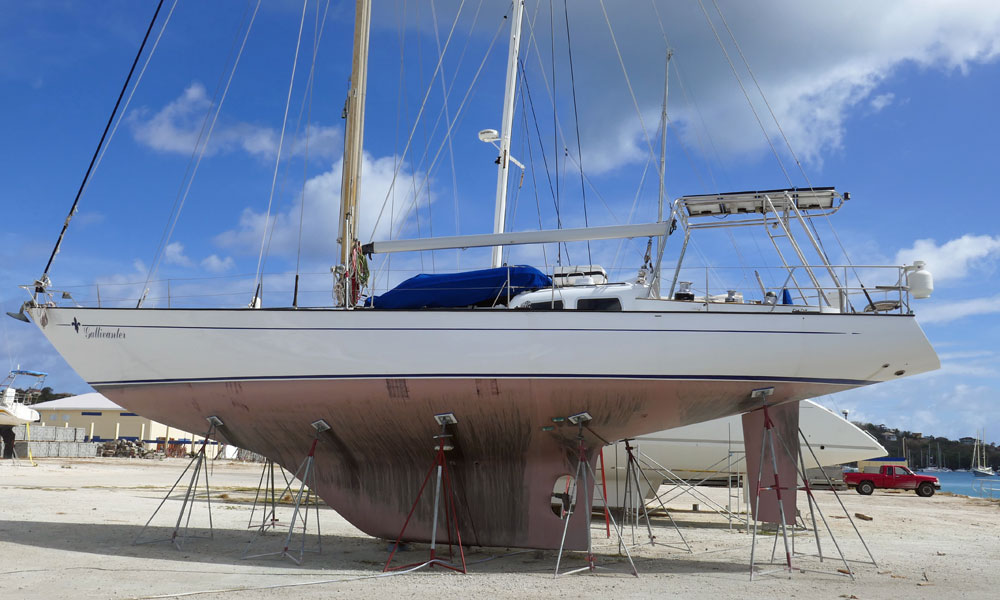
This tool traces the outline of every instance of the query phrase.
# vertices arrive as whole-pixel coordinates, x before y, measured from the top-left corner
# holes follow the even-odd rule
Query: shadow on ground
[[[143,532],[141,525],[104,523],[70,523],[0,520],[0,538],[6,543],[107,556],[128,557],[150,560],[253,567],[286,568],[320,574],[324,572],[349,570],[380,573],[392,544],[375,538],[324,534],[322,538],[322,553],[306,552],[302,565],[298,567],[290,560],[276,556],[247,559],[240,558],[252,534],[248,530],[215,529],[213,538],[208,538],[208,530],[191,528],[179,551],[170,541],[173,526],[150,527]],[[714,555],[710,558],[659,545],[656,549],[638,548],[631,550],[640,573],[742,573],[748,569],[743,557]],[[474,548],[465,550],[469,571],[479,573],[550,573],[554,571],[557,555],[555,551],[522,550],[499,548]],[[288,529],[262,535],[254,543],[249,555],[282,551]],[[424,561],[428,555],[428,544],[413,544],[397,553],[393,566]],[[627,575],[629,571],[627,560],[612,549],[607,552],[595,552],[598,564]],[[585,565],[584,552],[567,552],[562,559],[563,571]],[[310,536],[305,549],[312,550],[317,547],[315,536]],[[438,556],[447,557],[447,544],[438,546]],[[137,545],[132,544],[142,532],[142,541],[163,540]],[[297,557],[300,543],[296,537],[291,547]],[[149,566],[149,570],[169,570]],[[733,548],[742,545],[734,540]],[[673,545],[677,540],[664,540]]]

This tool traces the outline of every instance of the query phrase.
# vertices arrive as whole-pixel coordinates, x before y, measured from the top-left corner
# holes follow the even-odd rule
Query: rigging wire
[[[260,7],[262,0],[258,0],[248,24],[228,78],[223,87],[221,76],[216,91],[217,95],[221,86],[222,92],[215,113],[210,122],[211,106],[207,112],[193,150],[192,155],[185,173],[186,183],[183,178],[174,206],[176,210],[172,210],[173,218],[166,230],[164,236],[161,240],[161,246],[156,255],[149,271],[136,308],[141,307],[149,283],[155,275],[167,243],[172,235],[191,189],[193,182],[204,156],[236,71]],[[242,25],[246,17],[246,10],[242,17],[230,51],[230,57],[235,48]],[[206,123],[209,127],[205,132]],[[204,142],[201,141],[204,133]]]
[[[730,26],[716,0],[711,0],[742,61],[769,113],[778,131],[782,138],[789,153],[810,190],[814,189],[801,161],[796,154],[759,82]],[[818,232],[810,219],[810,223],[825,257],[829,260]]]
[[[790,187],[794,187],[792,180],[763,123],[739,75],[734,63],[704,5],[703,0],[698,0],[699,5],[714,36],[727,61],[740,88],[777,162],[779,167]]]
[[[455,128],[465,116],[464,109],[466,104],[471,97],[479,78],[503,27],[503,22],[501,21],[481,62],[455,114],[455,118],[447,127],[444,136],[450,136]],[[425,186],[429,183],[431,177],[446,143],[442,141],[425,172],[425,175],[415,196],[416,197],[422,194]],[[397,224],[396,235],[400,234],[415,205],[416,199],[410,202],[409,207]],[[424,164],[422,159],[420,165]]]
[[[555,177],[555,190],[554,199],[557,217],[557,228],[561,228],[560,198],[559,163],[558,139],[562,135],[558,120],[556,98],[555,40],[554,11],[553,4],[554,0],[550,0],[549,4],[550,28],[550,65],[553,90],[550,95],[552,99],[553,139],[553,149],[555,165],[554,173]],[[536,53],[541,67],[541,53],[535,42]],[[566,250],[567,261],[571,262],[567,245],[563,244]],[[561,251],[557,257],[557,265],[561,265]],[[540,70],[544,81],[544,67]],[[534,31],[532,27],[531,37],[534,41]],[[548,82],[545,86],[548,90]]]
[[[809,189],[814,190],[813,185],[806,172],[803,165],[797,156],[776,115],[761,87],[741,47],[723,14],[716,0],[712,0],[714,6],[733,43],[773,120],[791,156],[803,177]],[[855,268],[835,228],[830,224],[829,213],[824,216],[839,245],[844,257],[861,286],[870,304],[871,300],[864,285],[861,281],[860,275]],[[813,221],[809,219],[809,225],[814,233],[824,259],[829,263],[829,257],[818,231]]]
[[[626,66],[615,35],[603,0],[599,0],[603,15],[609,31],[626,83],[628,89],[648,148],[651,155],[656,154],[653,148],[651,139],[644,121]]]
[[[508,17],[504,16],[498,26],[465,94],[455,114],[455,120],[448,127],[444,135],[451,135],[452,131],[465,116],[463,112],[466,103],[469,99],[475,86],[503,28],[503,20]],[[397,230],[396,235],[400,233],[415,205],[418,195],[414,194],[414,199],[410,201],[406,210],[401,216]],[[427,171],[427,175],[424,180],[424,184],[426,184],[443,149],[443,142],[439,147],[431,164]],[[384,261],[375,276],[380,276],[385,265]],[[393,181],[390,185],[390,190],[394,187],[395,177],[394,173]],[[392,228],[390,223],[390,237],[392,234]],[[372,239],[376,231],[373,228]],[[385,207],[385,202],[383,202],[383,212]],[[424,102],[426,103],[426,96]]]
[[[417,185],[417,173],[415,169],[411,172],[411,187],[414,193],[415,211],[415,224],[418,237],[422,237],[421,225],[420,198],[422,196]],[[417,43],[418,84],[422,89],[424,82],[423,36],[418,36]],[[429,145],[426,120],[420,122],[421,130],[424,140],[424,148],[426,149]],[[418,254],[422,271],[425,270],[424,260],[426,252],[421,250]],[[432,77],[428,85],[428,90],[430,90],[436,77]],[[416,5],[418,11],[422,4],[418,3]],[[433,260],[434,253],[430,252]],[[418,13],[418,22],[420,16]],[[435,126],[439,123],[435,122]]]
[[[698,104],[692,101],[687,89],[680,65],[675,60],[674,65],[674,72],[685,102],[695,113],[701,126],[700,128],[692,128],[695,133],[697,142],[703,154],[707,156],[711,154],[720,165],[724,165],[723,161]],[[698,179],[702,181],[701,175],[691,156],[683,142],[676,133],[676,128],[672,128],[675,138],[687,157],[690,164]],[[656,15],[658,24],[665,44],[669,49],[669,40],[664,27],[662,18],[654,0],[650,1]],[[710,163],[706,161],[704,167],[712,184],[712,188],[718,193],[722,192]],[[747,277],[746,270],[741,251],[731,231],[727,230],[731,242],[744,269],[744,281]],[[754,231],[750,229],[750,236],[763,262],[766,262]],[[765,271],[766,276],[770,279],[770,271]]]
[[[59,250],[71,220],[77,211],[79,202],[101,150],[132,77],[163,4],[164,0],[159,0],[157,7],[146,31],[107,123],[89,164],[58,238],[39,280],[40,287],[45,288],[48,274],[54,259]]]
[[[306,186],[308,182],[307,174],[309,159],[309,144],[312,107],[316,60],[320,43],[323,33],[330,4],[330,0],[327,1],[321,18],[319,14],[320,1],[317,0],[317,22],[314,31],[314,44],[312,61],[308,78],[307,89],[303,102],[308,98],[304,155],[303,162],[303,182],[300,197],[300,215],[298,235],[295,274],[296,288],[293,294],[293,306],[297,307],[297,293],[301,262]],[[300,108],[300,119],[302,113]]]
[[[383,215],[385,208],[399,173],[399,169],[404,162],[407,154],[412,143],[417,127],[420,122],[430,94],[433,86],[428,85],[426,90],[413,126],[409,135],[399,162],[394,171],[389,190],[387,193],[372,230],[369,242],[374,238],[375,233]],[[431,78],[431,85],[437,75],[449,46],[463,8],[466,0],[462,0],[438,60]]]
[[[570,70],[572,97],[576,135],[580,179],[582,198],[584,221],[585,227],[589,227],[586,194],[586,187],[584,181],[584,172],[582,162],[582,149],[580,137],[579,117],[575,81],[575,75],[573,63],[572,44],[570,33],[570,27],[568,13],[568,0],[564,0],[564,12],[567,41],[567,48]],[[587,240],[588,264],[593,264],[590,240]]]
[[[535,171],[534,162],[530,132],[528,125],[528,110],[526,106],[527,93],[521,95],[522,112],[524,127],[524,136],[527,141],[528,162],[532,185],[532,189],[535,201],[538,225],[540,231],[543,227],[543,223]],[[545,244],[541,244],[543,263],[547,273],[549,269],[549,266]],[[526,79],[522,63],[521,70],[521,75],[522,79]],[[539,136],[539,144],[541,147],[542,141]],[[544,148],[542,154],[544,160]],[[526,88],[526,81],[523,82]],[[537,120],[535,124],[537,129]]]
[[[403,100],[406,95],[405,64],[405,54],[406,32],[405,22],[408,9],[408,2],[403,0],[402,9],[396,11],[400,57],[396,113],[393,146],[393,170],[397,169],[401,161],[399,154],[399,140],[400,126],[406,105]],[[371,280],[371,291],[373,295],[377,286],[377,277],[384,265],[386,272],[386,289],[389,290],[389,278],[392,270],[391,266],[392,254],[387,254]],[[396,190],[393,185],[390,189],[391,195],[389,222],[395,222]],[[396,1],[397,10],[399,5],[399,0]],[[407,120],[409,111],[405,111]],[[391,226],[389,233],[391,239]]]
[[[460,207],[458,197],[457,173],[451,136],[448,136],[448,152],[451,171],[452,189],[454,212],[455,235],[460,235]],[[445,82],[443,69],[442,68],[439,79],[441,86],[444,115],[447,122],[452,121],[448,105],[448,91]],[[439,56],[442,52],[438,25],[434,0],[430,4],[436,45]],[[474,21],[477,20],[484,0],[480,0],[476,10]],[[461,252],[456,249],[456,261],[460,261]]]
[[[270,225],[271,219],[271,211],[283,147],[296,70],[308,4],[308,0],[303,0],[303,5],[297,41],[293,60],[289,86],[276,156],[267,209],[265,215],[264,228],[258,260],[257,269],[257,288],[254,295],[251,307],[256,308],[261,299],[261,289],[263,281],[262,269],[265,246],[268,239],[268,227],[272,233],[275,225]]]
[[[120,111],[113,127],[110,132],[106,141],[94,166],[91,176],[86,182],[84,189],[85,193],[102,162],[127,112],[132,100],[155,53],[176,8],[179,0],[174,0],[154,41],[143,65],[139,72],[126,100]]]
[[[523,61],[521,62],[521,74],[523,87],[525,92],[522,96],[522,105],[523,103],[523,97],[527,97],[528,108],[530,108],[532,119],[534,124],[547,181],[555,210],[556,217],[557,229],[562,229],[562,223],[557,191],[554,187],[552,173],[549,166],[534,104]],[[561,265],[561,250],[565,248],[568,260],[569,252],[565,242],[556,244],[559,249],[557,263]],[[555,185],[558,186],[558,170],[556,167],[556,181]],[[539,223],[539,229],[543,228],[541,220]],[[533,186],[535,181],[533,172],[532,176]],[[558,152],[556,152],[556,157],[558,157]]]

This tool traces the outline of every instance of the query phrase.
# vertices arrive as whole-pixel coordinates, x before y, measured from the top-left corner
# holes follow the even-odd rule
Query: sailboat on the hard
[[[129,410],[188,431],[201,431],[210,415],[225,423],[217,431],[227,442],[267,456],[287,467],[297,465],[315,432],[310,424],[322,418],[330,425],[316,446],[316,492],[361,531],[394,540],[426,469],[439,414],[452,412],[450,465],[462,499],[463,540],[475,545],[558,548],[565,523],[550,507],[554,481],[573,471],[577,431],[566,417],[587,413],[585,436],[590,458],[607,442],[746,412],[761,405],[752,392],[769,387],[768,404],[792,402],[938,369],[938,359],[913,316],[909,301],[931,294],[930,274],[919,264],[887,267],[887,285],[875,290],[848,281],[848,266],[831,264],[813,236],[810,220],[835,214],[849,197],[831,188],[787,189],[680,197],[655,223],[511,232],[503,224],[524,1],[515,0],[509,9],[510,36],[501,131],[483,133],[499,147],[495,231],[487,234],[361,243],[357,232],[371,1],[357,0],[351,89],[348,96],[340,229],[341,254],[335,284],[339,306],[318,308],[193,309],[152,307],[122,308],[62,306],[45,270],[18,316],[35,323],[58,351],[90,385]],[[714,294],[681,278],[683,259],[693,234],[722,226],[762,228],[776,246],[785,280],[780,286]],[[613,282],[598,265],[563,266],[545,274],[532,267],[503,265],[502,246],[646,237],[654,248],[633,280]],[[368,255],[473,247],[493,248],[491,268],[470,273],[418,276],[391,293],[361,303]],[[421,503],[405,531],[414,541],[431,538],[432,506]],[[681,239],[672,277],[660,277],[667,238]],[[586,523],[571,522],[565,546],[578,549],[586,544]]]

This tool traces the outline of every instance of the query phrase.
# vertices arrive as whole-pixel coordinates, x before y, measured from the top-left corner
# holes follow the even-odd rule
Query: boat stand
[[[190,538],[198,538],[209,539],[214,538],[214,531],[211,510],[211,500],[208,469],[206,465],[206,448],[210,439],[219,427],[223,427],[223,422],[216,416],[207,417],[210,426],[204,437],[200,447],[133,541],[133,545],[138,545],[166,541],[172,542],[176,549],[181,550],[184,542]],[[174,528],[169,537],[151,540],[142,540],[143,535],[160,510],[172,496],[175,490],[190,470],[191,472],[186,489],[184,493],[180,510]],[[189,535],[188,532],[200,481],[204,474],[204,490],[208,513],[208,535]]]
[[[638,458],[638,448],[631,445],[634,440],[630,439],[623,439],[627,454],[626,471],[626,480],[623,498],[622,529],[631,525],[632,547],[640,545],[636,540],[636,529],[644,525],[647,533],[649,545],[658,545],[693,552],[659,495],[655,496],[662,510],[669,520],[684,547],[658,541],[654,534],[646,500],[641,491],[640,476],[651,490],[652,484],[641,467]],[[623,544],[621,537],[618,543]]]
[[[248,520],[248,529],[260,528],[269,529],[276,528],[279,521],[276,516],[277,498],[277,491],[275,485],[275,465],[273,460],[267,459],[264,464],[252,507],[251,514]],[[254,515],[258,507],[258,502],[263,510],[260,524],[254,524]],[[287,487],[289,481],[284,470],[279,464],[278,469],[281,473]]]
[[[760,492],[767,490],[775,490],[781,520],[779,525],[785,548],[784,567],[767,571],[756,571],[755,555],[757,531],[757,520],[754,516],[750,564],[750,578],[752,582],[757,575],[766,575],[780,571],[793,572],[792,557],[817,556],[821,563],[825,561],[817,519],[818,514],[844,567],[831,571],[794,567],[801,572],[813,572],[845,577],[855,580],[854,572],[827,520],[814,496],[806,471],[801,446],[794,453],[776,429],[765,404],[762,409],[764,414],[764,430],[761,446],[760,466],[764,465],[765,449],[769,449],[774,478],[774,485],[766,486],[761,482],[763,469],[758,468],[757,491],[753,515],[759,514]],[[791,524],[792,531],[790,537],[788,532],[789,524],[782,501],[782,490],[794,492],[802,491],[806,493],[812,532],[816,545],[816,554],[797,552],[795,548],[795,523]],[[803,485],[781,486],[778,473],[775,439],[785,454],[796,463],[796,473]],[[877,566],[875,559],[829,478],[824,472],[831,490],[857,534],[871,561],[860,561]],[[804,434],[798,428],[798,436],[805,444],[815,462],[820,464]],[[778,537],[776,530],[769,564],[775,564]],[[804,522],[802,529],[809,529]]]
[[[655,472],[663,477],[672,487],[666,491],[656,495],[656,500],[662,504],[670,502],[683,495],[687,494],[709,507],[715,512],[729,519],[731,529],[731,523],[734,519],[748,526],[747,518],[743,517],[737,512],[733,512],[730,507],[719,503],[697,488],[714,475],[710,474],[695,483],[690,483],[640,450],[637,454],[639,464],[642,469]],[[742,458],[733,463],[732,452],[728,457],[719,460],[705,468],[705,471],[710,471],[724,462],[728,460],[730,470],[735,466]],[[733,474],[731,470],[729,474],[730,479]]]
[[[449,471],[445,452],[454,448],[450,442],[452,435],[447,433],[447,425],[457,424],[457,419],[453,413],[435,414],[435,420],[441,427],[441,433],[434,437],[437,450],[431,466],[426,475],[411,509],[395,542],[383,569],[383,573],[391,571],[407,570],[411,571],[426,567],[440,566],[464,574],[468,573],[458,523],[458,516],[455,504],[455,495]],[[429,559],[427,561],[391,567],[391,562],[401,542],[411,518],[418,505],[432,473],[436,473]],[[439,512],[443,501],[449,552],[449,562],[438,558],[436,554]],[[453,528],[457,542],[460,564],[450,562],[454,557],[452,535]]]
[[[322,553],[322,541],[319,517],[319,504],[318,495],[314,492],[315,484],[315,451],[321,434],[331,428],[324,420],[318,420],[311,424],[316,432],[306,456],[291,479],[286,481],[286,485],[276,498],[280,499],[290,492],[295,479],[299,480],[300,484],[295,496],[292,515],[282,549],[278,551],[250,555],[254,542],[269,529],[276,529],[278,520],[275,513],[276,501],[274,494],[273,461],[267,461],[270,465],[271,506],[269,511],[265,508],[263,519],[249,541],[241,556],[242,560],[270,556],[278,556],[288,558],[300,566],[306,552]],[[313,550],[306,550],[310,509],[314,510],[315,516],[317,548]],[[298,531],[302,533],[296,556],[294,550],[290,550],[293,537]],[[266,465],[262,477],[262,481],[268,470]],[[267,502],[265,488],[265,506]]]
[[[569,422],[578,425],[577,444],[577,464],[571,501],[565,515],[564,526],[555,568],[554,577],[558,577],[587,571],[593,573],[598,569],[613,570],[608,567],[598,565],[593,550],[591,527],[592,510],[590,504],[590,486],[588,477],[596,480],[596,476],[587,458],[587,449],[584,441],[583,428],[592,418],[589,413],[584,412],[568,417]],[[578,511],[587,520],[586,524],[587,546],[585,558],[587,564],[582,567],[561,572],[560,568],[565,548],[565,541],[571,519]],[[639,576],[627,545],[622,542],[623,534],[622,529],[615,521],[610,510],[606,514],[619,539],[619,548],[623,550],[631,568],[631,575]],[[583,505],[582,509],[577,510],[581,498]]]

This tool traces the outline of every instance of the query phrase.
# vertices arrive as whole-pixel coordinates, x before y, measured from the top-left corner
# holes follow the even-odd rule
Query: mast
[[[357,0],[356,7],[351,85],[344,110],[346,119],[345,134],[345,146],[342,169],[341,206],[339,237],[341,252],[340,265],[335,269],[338,274],[337,290],[338,304],[350,308],[358,291],[351,288],[353,271],[357,268],[352,256],[357,243],[358,207],[362,157],[365,99],[366,94],[371,5],[370,0]]]
[[[508,175],[510,158],[509,153],[513,119],[520,37],[524,7],[524,0],[514,0],[505,89],[502,124],[499,142],[498,173],[494,233],[503,233],[505,229],[505,217]],[[492,267],[496,268],[501,266],[503,246],[494,246],[492,253]]]
[[[669,66],[673,51],[668,48],[666,56],[664,91],[661,115],[661,140],[659,170],[658,213],[657,222],[663,222],[663,207],[665,196],[665,157],[667,133],[667,108],[669,85]],[[660,291],[662,259],[664,248],[669,231],[663,237],[659,238],[658,245],[657,259],[654,272],[651,277],[653,281],[650,292],[650,297],[660,298]]]

